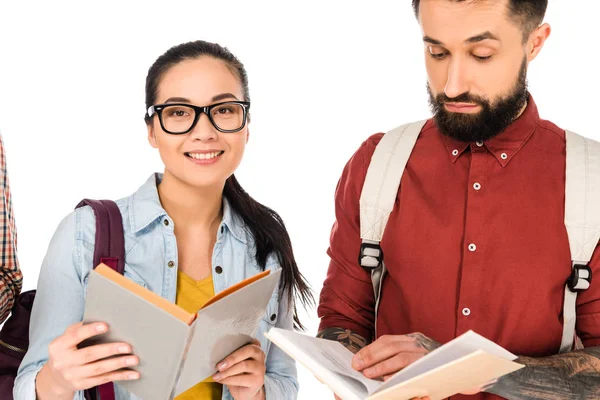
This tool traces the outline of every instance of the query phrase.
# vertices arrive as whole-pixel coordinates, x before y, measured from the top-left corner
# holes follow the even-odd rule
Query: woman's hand
[[[260,346],[260,342],[254,338],[253,343],[245,346],[232,353],[217,365],[219,372],[212,377],[217,382],[226,385],[235,400],[256,400],[265,399],[264,384],[264,377],[266,372],[266,368],[265,364],[266,356]]]
[[[76,348],[82,341],[106,332],[109,328],[103,323],[96,323],[84,325],[81,321],[67,328],[64,334],[52,341],[48,348],[49,358],[40,371],[36,379],[36,391],[39,399],[72,399],[75,392],[91,388],[111,381],[139,379],[139,372],[124,369],[138,364],[139,360],[136,356],[131,355],[131,347],[124,343],[117,343],[101,344],[80,349]],[[119,357],[108,358],[113,356]]]

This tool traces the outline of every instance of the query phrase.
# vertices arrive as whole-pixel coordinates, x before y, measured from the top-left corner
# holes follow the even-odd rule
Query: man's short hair
[[[516,24],[521,27],[523,34],[524,42],[528,38],[530,33],[539,26],[540,26],[544,18],[548,3],[548,0],[508,0],[509,15]],[[419,18],[419,12],[420,0],[412,0],[412,4],[416,18]],[[466,1],[475,2],[479,0],[449,0],[457,3]]]

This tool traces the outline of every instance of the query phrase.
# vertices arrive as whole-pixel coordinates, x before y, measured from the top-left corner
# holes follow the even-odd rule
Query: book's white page
[[[469,331],[464,334],[456,338],[433,351],[397,373],[386,382],[379,390],[384,390],[415,377],[440,366],[456,360],[480,350],[500,358],[511,361],[516,359],[517,357],[497,344],[472,331]]]
[[[363,386],[364,396],[378,389],[383,383],[379,381],[369,379],[359,372],[352,368],[351,364],[353,353],[348,350],[339,342],[318,338],[290,331],[273,328],[267,336],[271,340],[285,351],[288,349],[295,354],[290,354],[294,359],[298,353],[303,353],[307,356],[302,358],[310,360],[310,363],[316,363],[328,370],[345,377],[351,378]],[[306,365],[307,368],[311,369],[311,365]],[[353,384],[355,389],[359,388]]]

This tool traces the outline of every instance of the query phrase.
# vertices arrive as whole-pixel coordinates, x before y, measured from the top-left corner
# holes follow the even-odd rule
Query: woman
[[[292,359],[267,341],[262,333],[273,325],[291,330],[297,319],[294,300],[298,295],[305,304],[313,298],[294,260],[289,237],[279,215],[255,201],[241,188],[233,174],[241,161],[248,138],[249,100],[247,76],[243,65],[226,49],[216,44],[197,41],[176,46],[157,59],[148,72],[146,83],[146,120],[149,143],[158,150],[165,167],[164,174],[155,174],[133,195],[117,202],[123,216],[126,254],[125,276],[195,313],[212,295],[264,269],[282,269],[281,290],[274,294],[262,321],[255,342],[236,351],[219,364],[219,372],[181,395],[177,399],[295,399],[298,391],[295,365]],[[86,207],[77,210],[61,222],[53,238],[41,269],[37,296],[31,322],[30,347],[20,368],[14,391],[16,399],[57,399],[83,398],[83,390],[110,381],[140,378],[139,374],[122,368],[140,362],[126,343],[118,343],[77,350],[77,343],[108,329],[103,323],[82,325],[87,280],[92,264],[95,222],[91,209]],[[135,399],[132,395],[115,385],[118,399]]]

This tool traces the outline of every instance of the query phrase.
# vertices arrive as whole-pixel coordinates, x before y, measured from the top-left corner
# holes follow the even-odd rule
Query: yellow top
[[[199,281],[194,280],[180,271],[179,270],[177,282],[176,304],[191,313],[196,313],[208,300],[214,296],[214,290],[212,276]],[[222,397],[222,385],[213,381],[212,376],[208,378],[176,397],[175,400],[220,400]]]

